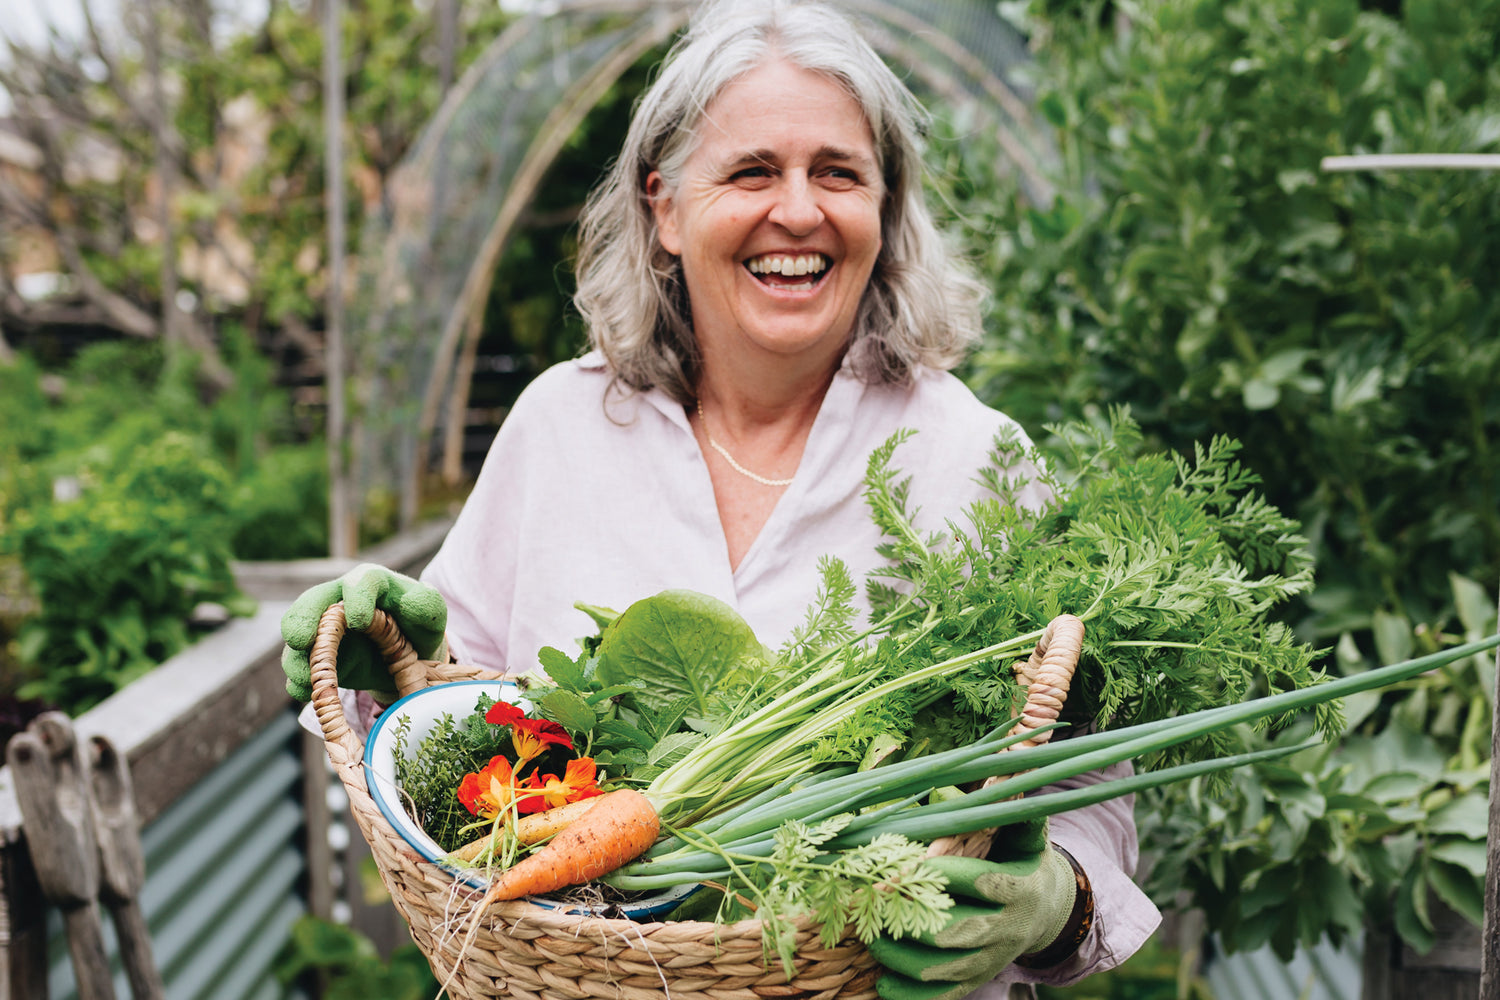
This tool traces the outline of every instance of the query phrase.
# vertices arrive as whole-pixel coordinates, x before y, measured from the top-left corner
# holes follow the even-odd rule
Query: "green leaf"
[[[634,680],[644,681],[646,687],[634,695],[637,702],[659,711],[675,700],[688,695],[698,714],[710,714],[710,697],[725,677],[748,661],[770,658],[744,619],[728,605],[707,595],[683,590],[669,590],[636,602],[624,611],[605,634],[599,648],[597,677],[603,684],[616,684]]]
[[[600,722],[598,728],[600,732],[608,736],[614,741],[626,743],[648,752],[657,742],[648,734],[637,727],[618,719],[608,719]]]
[[[1437,939],[1428,911],[1426,880],[1422,876],[1420,868],[1413,866],[1405,874],[1396,895],[1395,918],[1396,929],[1400,938],[1420,954],[1425,954],[1431,950]]]
[[[1444,839],[1435,844],[1428,852],[1430,857],[1444,861],[1462,868],[1477,878],[1482,878],[1485,874],[1487,862],[1487,847],[1486,842],[1462,839]]]
[[[1378,608],[1374,613],[1372,622],[1377,653],[1384,663],[1393,663],[1410,658],[1413,650],[1412,626],[1404,615],[1392,614]]]
[[[1497,606],[1483,586],[1472,580],[1456,573],[1449,573],[1449,580],[1459,618],[1465,629],[1466,634],[1478,637],[1489,634],[1494,630]]]
[[[606,607],[588,604],[581,602],[575,602],[574,607],[585,612],[594,620],[598,628],[602,633],[619,616],[618,612]]]
[[[1434,860],[1428,867],[1428,879],[1434,891],[1451,908],[1476,927],[1484,923],[1484,893],[1482,876],[1476,876],[1461,866],[1449,864],[1441,860]]]
[[[1377,802],[1386,803],[1408,800],[1418,797],[1431,787],[1432,782],[1423,776],[1407,772],[1396,772],[1378,775],[1363,787],[1362,793]]]
[[[648,752],[647,763],[665,768],[670,766],[683,756],[693,747],[702,742],[705,738],[702,734],[687,732],[678,732],[666,736]]]
[[[587,682],[584,671],[576,661],[558,649],[548,646],[540,649],[538,655],[539,662],[550,680],[559,687],[581,692],[587,688]]]
[[[573,691],[558,689],[547,693],[542,697],[538,709],[542,716],[555,722],[573,734],[586,734],[594,731],[599,720],[594,708],[582,697]]]
[[[1455,798],[1431,813],[1427,825],[1429,832],[1437,834],[1450,834],[1478,841],[1484,840],[1488,833],[1488,805],[1485,796],[1470,794]]]

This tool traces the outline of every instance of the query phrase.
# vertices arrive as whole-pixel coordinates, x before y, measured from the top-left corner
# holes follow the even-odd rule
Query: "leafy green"
[[[748,670],[759,673],[770,656],[740,615],[728,605],[710,596],[683,590],[668,590],[630,605],[604,630],[598,651],[597,676],[602,685],[640,684],[631,696],[637,708],[659,711],[680,698],[689,698],[690,710],[700,719],[710,718],[717,711],[716,694],[732,674]]]
[[[1313,946],[1325,937],[1337,944],[1374,926],[1396,931],[1407,944],[1424,953],[1434,945],[1433,896],[1476,923],[1481,919],[1489,769],[1482,759],[1490,743],[1489,701],[1474,675],[1494,671],[1493,655],[1466,657],[1375,697],[1338,743],[1294,756],[1282,765],[1248,768],[1210,795],[1197,782],[1150,791],[1138,800],[1137,820],[1144,849],[1158,859],[1145,886],[1154,899],[1191,899],[1229,950],[1251,949],[1267,944],[1288,960],[1298,946]],[[1475,618],[1467,632],[1476,637],[1494,632],[1494,606]],[[1318,890],[1277,897],[1285,884],[1316,885]],[[1456,589],[1472,594],[1472,581],[1455,581]],[[1297,739],[1295,728],[1274,743]]]

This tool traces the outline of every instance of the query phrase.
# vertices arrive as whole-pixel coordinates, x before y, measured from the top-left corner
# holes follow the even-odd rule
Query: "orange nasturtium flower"
[[[535,812],[603,794],[596,782],[596,765],[591,757],[580,757],[568,762],[563,778],[548,774],[528,786],[537,789],[540,794],[528,796],[517,805],[521,812]]]
[[[489,819],[509,810],[512,802],[525,787],[517,782],[509,760],[501,755],[495,755],[479,772],[466,774],[459,785],[456,794],[462,804],[474,815]]]
[[[565,729],[557,723],[547,720],[520,718],[511,723],[513,745],[517,755],[517,768],[543,754],[549,746],[559,746],[572,750],[573,744]]]

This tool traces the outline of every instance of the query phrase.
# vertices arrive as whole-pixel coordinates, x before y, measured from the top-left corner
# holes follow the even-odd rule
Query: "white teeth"
[[[820,273],[826,269],[827,263],[822,254],[802,254],[800,255],[767,255],[750,259],[746,265],[752,273],[761,274],[773,273],[788,276],[794,276]]]

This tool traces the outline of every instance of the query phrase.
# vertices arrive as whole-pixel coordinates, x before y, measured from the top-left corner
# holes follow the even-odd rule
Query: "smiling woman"
[[[445,599],[447,645],[460,661],[517,673],[535,670],[541,647],[565,648],[619,608],[672,589],[723,602],[759,641],[779,646],[797,633],[833,564],[876,586],[889,565],[863,494],[867,464],[897,433],[917,431],[901,490],[921,534],[953,531],[971,504],[995,496],[975,479],[1000,434],[1027,445],[1022,428],[982,403],[950,372],[979,333],[979,288],[935,227],[924,201],[919,146],[926,118],[913,97],[838,9],[815,0],[724,0],[704,5],[637,106],[622,151],[581,218],[576,304],[589,329],[591,352],[546,371],[527,388],[502,426],[471,495],[423,580],[375,585],[368,574],[319,594],[412,615],[418,591]],[[986,943],[983,981],[912,985],[972,964],[933,958],[933,969],[886,976],[882,993],[1007,996],[1012,983],[1069,982],[1122,961],[1147,938],[1159,917],[1129,877],[1137,854],[1131,804],[1127,798],[1059,815],[1025,862],[1052,874],[1006,903],[1033,915],[1034,940],[1040,959],[1022,966],[1010,944]],[[1007,501],[1030,507],[1043,502],[1046,478],[1017,466]],[[1069,921],[1080,883],[1095,902],[1096,919],[1085,933]],[[846,599],[863,615],[869,607],[851,581]]]

